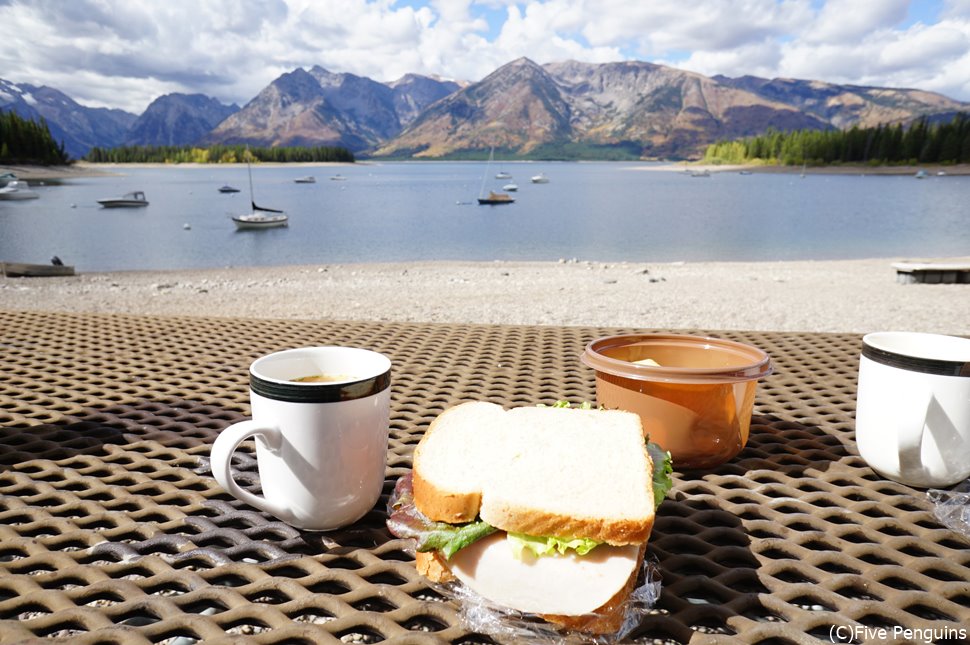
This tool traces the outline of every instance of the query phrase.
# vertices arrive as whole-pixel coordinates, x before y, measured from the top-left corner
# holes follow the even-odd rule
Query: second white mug
[[[859,368],[856,419],[856,440],[861,455],[873,469],[887,478],[917,487],[943,487],[952,485],[970,477],[970,339],[942,335],[911,332],[878,332],[864,336]]]

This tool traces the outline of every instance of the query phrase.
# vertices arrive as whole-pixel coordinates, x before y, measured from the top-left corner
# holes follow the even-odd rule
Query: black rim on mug
[[[942,376],[970,377],[970,360],[951,360],[916,356],[875,346],[882,334],[876,333],[864,337],[861,352],[862,356],[880,364],[909,371]],[[967,340],[957,337],[950,337],[957,341]],[[892,331],[888,335],[892,335]]]
[[[250,388],[254,394],[272,400],[297,403],[330,403],[357,400],[375,395],[390,387],[391,375],[391,365],[389,359],[381,354],[360,348],[344,347],[322,347],[318,348],[299,348],[288,350],[265,356],[252,365],[249,372]],[[290,380],[283,376],[272,375],[271,369],[268,375],[259,375],[263,361],[269,361],[269,365],[276,361],[316,355],[321,350],[328,352],[360,352],[370,357],[371,375],[335,381],[298,382]],[[381,369],[384,364],[387,368]]]

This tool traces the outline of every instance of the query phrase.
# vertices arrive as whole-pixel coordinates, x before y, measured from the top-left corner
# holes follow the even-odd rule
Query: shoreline
[[[810,167],[752,164],[717,164],[698,162],[692,162],[688,164],[671,162],[664,167],[646,166],[636,169],[648,171],[667,171],[690,172],[707,171],[713,174],[720,173],[734,173],[745,171],[755,174],[786,174],[855,175],[900,176],[914,176],[921,170],[925,171],[931,176],[937,176],[939,172],[946,176],[970,176],[970,164],[961,164],[947,165],[937,164],[886,166],[872,166],[861,164],[845,164]]]
[[[878,330],[908,330],[970,336],[970,284],[898,284],[891,263],[909,258],[878,258],[855,260],[743,262],[605,262],[562,260],[555,262],[494,261],[343,264],[95,273],[59,278],[0,278],[0,308],[15,310],[122,313],[143,315],[281,319],[309,319],[608,327],[644,329],[865,333]]]
[[[621,163],[642,164],[629,169],[639,171],[664,172],[694,172],[707,171],[713,174],[746,171],[753,173],[790,174],[803,174],[913,176],[920,170],[925,170],[931,177],[941,173],[948,176],[970,176],[970,164],[941,165],[937,164],[894,166],[838,165],[807,167],[749,164],[707,164],[700,162],[615,162],[605,161],[601,163]],[[207,169],[223,167],[245,167],[243,163],[219,163],[209,164],[187,163],[172,164],[158,163],[94,163],[80,161],[68,166],[0,165],[0,173],[13,172],[21,179],[31,182],[80,178],[121,176],[130,168],[154,168]],[[258,162],[263,167],[329,168],[364,166],[385,163],[380,160],[368,159],[354,162]],[[510,161],[509,164],[522,163],[541,163],[533,161]],[[551,161],[547,163],[588,163],[582,161],[570,162]],[[387,163],[408,163],[408,161],[390,161]],[[415,160],[414,163],[429,163]]]

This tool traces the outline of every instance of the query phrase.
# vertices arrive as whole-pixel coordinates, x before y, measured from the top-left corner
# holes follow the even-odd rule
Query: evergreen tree
[[[0,112],[0,162],[49,165],[61,165],[71,163],[62,142],[55,142],[43,117],[39,123],[24,118],[12,112]]]

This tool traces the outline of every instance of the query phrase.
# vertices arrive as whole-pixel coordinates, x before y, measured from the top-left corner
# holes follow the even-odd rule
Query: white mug
[[[878,332],[864,336],[859,368],[856,419],[856,441],[861,455],[873,470],[890,479],[917,487],[943,487],[952,485],[970,477],[970,339],[951,336],[912,332]]]
[[[261,357],[252,363],[249,370],[252,419],[224,428],[212,446],[210,457],[213,476],[234,497],[303,530],[329,530],[352,524],[374,506],[383,488],[388,441],[391,361],[382,354],[359,348],[330,346],[286,350]],[[243,489],[233,480],[230,468],[231,456],[242,441],[255,436],[262,497]],[[293,380],[322,376],[331,380],[320,382]]]

